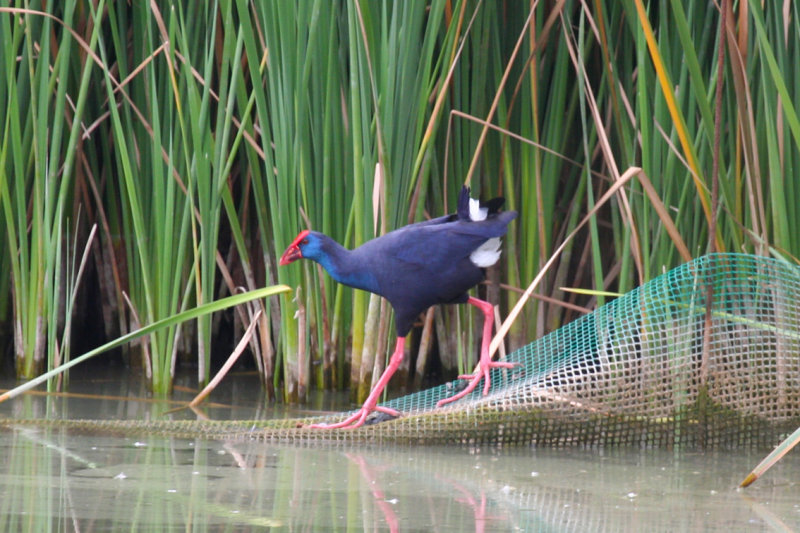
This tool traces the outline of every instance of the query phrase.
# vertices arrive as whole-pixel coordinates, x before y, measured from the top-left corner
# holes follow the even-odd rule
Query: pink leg
[[[493,306],[488,302],[476,298],[470,297],[468,303],[476,306],[484,313],[484,319],[483,336],[482,340],[480,360],[478,367],[473,374],[459,376],[459,379],[469,379],[470,382],[466,388],[454,396],[441,400],[436,405],[440,407],[448,403],[453,402],[462,398],[474,390],[482,378],[484,379],[484,387],[483,394],[487,395],[490,389],[490,370],[493,368],[511,368],[518,365],[518,363],[498,362],[492,361],[489,352],[492,331],[493,319]]]
[[[363,425],[370,413],[374,411],[379,411],[394,416],[399,416],[399,412],[392,409],[377,406],[378,399],[388,383],[390,379],[401,363],[404,355],[404,351],[405,337],[398,337],[395,350],[390,359],[390,363],[371,392],[361,408],[355,413],[343,421],[333,424],[316,424],[308,426],[314,428],[334,429],[341,428],[353,429]]]

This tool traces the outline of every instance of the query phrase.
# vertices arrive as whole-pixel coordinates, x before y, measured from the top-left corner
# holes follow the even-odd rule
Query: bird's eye
[[[301,244],[305,245],[309,243],[308,239],[303,239],[301,242]]]

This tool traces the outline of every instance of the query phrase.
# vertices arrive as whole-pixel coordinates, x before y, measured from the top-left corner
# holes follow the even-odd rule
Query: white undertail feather
[[[472,263],[481,268],[486,268],[492,266],[499,260],[501,253],[500,249],[501,243],[501,239],[498,237],[488,239],[488,240],[470,254],[470,259]]]
[[[472,263],[481,268],[486,268],[493,265],[498,261],[501,254],[500,249],[501,242],[500,238],[491,238],[484,243],[470,254],[470,259]],[[469,216],[472,221],[482,221],[486,219],[488,215],[488,208],[481,207],[478,199],[469,198]]]
[[[482,221],[486,219],[488,214],[488,208],[481,208],[479,200],[477,199],[470,198],[469,203],[469,216],[472,221]]]

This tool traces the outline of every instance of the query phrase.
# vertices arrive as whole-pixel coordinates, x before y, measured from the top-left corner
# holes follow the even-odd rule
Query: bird
[[[302,230],[281,256],[279,264],[284,266],[302,258],[309,259],[321,265],[335,281],[351,287],[377,294],[387,299],[394,311],[397,340],[388,365],[360,409],[339,423],[310,425],[314,428],[356,428],[364,424],[370,414],[375,411],[394,417],[401,415],[397,411],[378,405],[378,400],[403,358],[406,337],[420,314],[435,305],[468,303],[478,308],[484,315],[483,334],[479,366],[473,374],[458,377],[471,380],[457,395],[439,401],[440,406],[466,396],[484,379],[484,396],[490,390],[490,368],[512,368],[516,363],[492,361],[489,353],[494,311],[492,304],[469,295],[468,291],[485,279],[485,268],[495,264],[500,256],[501,237],[507,233],[509,223],[518,215],[515,211],[500,211],[505,199],[500,196],[484,203],[470,197],[470,188],[464,185],[459,193],[456,213],[405,226],[368,241],[355,249],[349,250],[321,232]]]

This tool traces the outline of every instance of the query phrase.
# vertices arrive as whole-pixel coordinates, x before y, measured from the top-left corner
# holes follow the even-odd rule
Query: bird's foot
[[[332,424],[313,424],[308,427],[323,429],[336,429],[340,428],[353,429],[357,428],[367,423],[376,423],[367,421],[369,414],[376,411],[382,414],[394,417],[400,416],[400,412],[389,408],[377,405],[381,394],[392,376],[402,361],[404,352],[405,337],[398,337],[394,353],[391,356],[389,364],[372,390],[361,408],[353,414],[340,422]]]
[[[471,393],[477,386],[482,379],[484,379],[484,385],[483,396],[487,395],[491,387],[490,374],[491,369],[496,368],[504,368],[509,369],[521,364],[513,362],[492,361],[482,362],[473,374],[457,376],[461,379],[469,380],[468,386],[455,395],[441,400],[437,404],[437,408],[458,400]]]
[[[387,419],[373,421],[372,419],[368,420],[368,416],[375,411],[383,414],[377,417],[385,415],[395,418],[400,417],[400,412],[395,410],[380,406],[369,407],[366,405],[341,422],[330,424],[313,424],[308,426],[309,428],[320,429],[337,429],[341,428],[350,429],[354,429],[366,424],[374,424]]]

